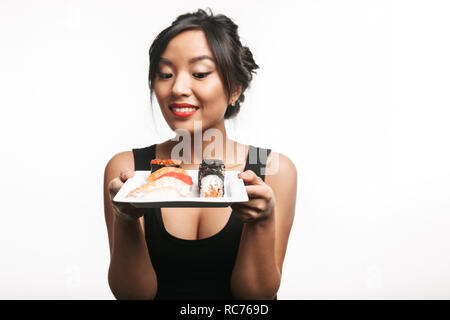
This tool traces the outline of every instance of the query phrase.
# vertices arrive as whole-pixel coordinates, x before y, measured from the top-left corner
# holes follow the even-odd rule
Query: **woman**
[[[108,277],[111,290],[117,299],[274,299],[280,286],[282,267],[295,210],[297,175],[295,165],[285,156],[265,149],[244,145],[230,139],[225,130],[225,119],[236,116],[244,99],[244,93],[250,83],[254,69],[258,68],[249,49],[241,45],[236,26],[228,17],[199,10],[195,13],[181,15],[166,29],[157,36],[150,49],[150,61],[149,82],[151,94],[155,94],[165,120],[173,131],[188,133],[191,150],[183,150],[183,169],[197,169],[206,149],[210,143],[204,139],[195,147],[194,136],[213,129],[217,134],[215,156],[224,161],[226,170],[240,170],[239,176],[245,183],[249,201],[224,208],[172,208],[138,209],[130,205],[111,202],[114,196],[126,180],[133,176],[133,170],[149,170],[149,163],[152,158],[165,159],[177,157],[174,153],[176,141],[170,140],[148,147],[119,153],[112,157],[105,168],[104,183],[105,215],[109,238],[111,258]],[[230,158],[223,155],[238,154],[237,150],[244,150],[243,154]],[[264,157],[264,151],[269,152],[268,158]]]

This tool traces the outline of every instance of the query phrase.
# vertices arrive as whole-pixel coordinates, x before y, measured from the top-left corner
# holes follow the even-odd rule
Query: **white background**
[[[211,6],[213,12],[227,14],[238,24],[242,42],[250,47],[260,68],[237,120],[229,124],[231,136],[242,142],[272,149],[285,154],[295,162],[299,175],[299,185],[296,215],[285,261],[279,299],[380,299],[450,298],[450,153],[449,149],[450,23],[450,4],[446,1],[82,1],[32,1],[0,0],[1,210],[0,235],[0,299],[112,299],[107,280],[109,253],[102,201],[103,170],[108,160],[117,152],[150,145],[168,138],[167,131],[157,134],[152,120],[147,83],[148,49],[155,36],[180,14]]]

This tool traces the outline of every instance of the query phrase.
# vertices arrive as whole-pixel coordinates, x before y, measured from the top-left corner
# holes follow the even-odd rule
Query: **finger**
[[[263,199],[259,198],[255,198],[243,203],[240,203],[240,205],[235,207],[236,210],[246,209],[253,210],[258,213],[260,213],[266,210],[267,206],[267,201]]]
[[[265,184],[261,185],[249,185],[245,186],[247,194],[249,198],[249,199],[256,198],[260,198],[264,199],[268,201],[271,199],[272,195],[271,188]]]
[[[247,170],[243,172],[238,174],[238,177],[242,179],[243,179],[244,183],[249,185],[260,184],[264,183],[262,179],[258,176],[251,170]]]
[[[126,168],[122,170],[120,174],[120,179],[124,182],[130,178],[133,177],[134,173],[135,172],[133,172],[128,168]]]
[[[123,183],[121,179],[117,177],[111,180],[108,187],[110,195],[111,195],[111,199],[115,198],[114,197],[123,185]]]
[[[251,209],[246,207],[240,207],[239,210],[233,211],[233,213],[237,215],[240,220],[245,223],[248,222],[252,221],[258,218],[259,217],[258,213]]]
[[[233,212],[234,211],[238,211],[242,208],[243,208],[247,207],[245,205],[246,202],[241,202],[243,203],[234,203],[230,205],[230,206]]]
[[[121,212],[125,212],[126,205],[125,203],[117,202],[113,200],[112,201],[112,205],[115,210]]]
[[[259,213],[265,210],[267,206],[267,203],[265,199],[257,198],[256,199],[252,199],[245,203],[243,203],[243,206],[255,211]]]
[[[113,200],[113,206],[117,214],[124,218],[128,220],[133,220],[137,219],[145,214],[146,210],[145,208],[137,208],[128,203],[124,203],[114,202]]]

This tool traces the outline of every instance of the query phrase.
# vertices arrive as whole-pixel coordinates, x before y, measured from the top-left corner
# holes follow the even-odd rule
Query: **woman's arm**
[[[281,280],[282,267],[295,212],[295,207],[297,188],[297,174],[295,166],[290,159],[281,154],[276,154],[272,152],[269,156],[266,169],[267,174],[265,183],[251,171],[248,178],[242,177],[247,184],[246,188],[249,193],[249,202],[231,207],[238,212],[238,216],[244,221],[244,225],[239,248],[231,279],[231,289],[234,296],[239,299],[273,299],[278,291]]]
[[[149,256],[144,234],[143,219],[135,217],[143,214],[142,209],[138,209],[131,206],[123,207],[119,208],[112,203],[113,196],[120,188],[123,183],[128,178],[123,176],[119,179],[122,169],[129,168],[134,172],[134,160],[131,152],[124,152],[116,155],[109,161],[105,169],[104,180],[104,202],[106,225],[107,225],[111,257],[108,278],[109,284],[112,292],[117,299],[152,299],[156,296],[157,284],[156,275]],[[118,214],[117,209],[124,213],[125,214]]]

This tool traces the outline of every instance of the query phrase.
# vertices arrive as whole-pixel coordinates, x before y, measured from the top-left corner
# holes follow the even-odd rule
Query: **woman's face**
[[[166,121],[172,130],[184,129],[194,133],[194,121],[201,121],[203,131],[223,121],[226,108],[231,101],[227,101],[226,92],[216,65],[214,56],[210,49],[203,31],[199,30],[191,30],[180,33],[171,40],[162,54],[154,84],[154,91],[164,117]]]

